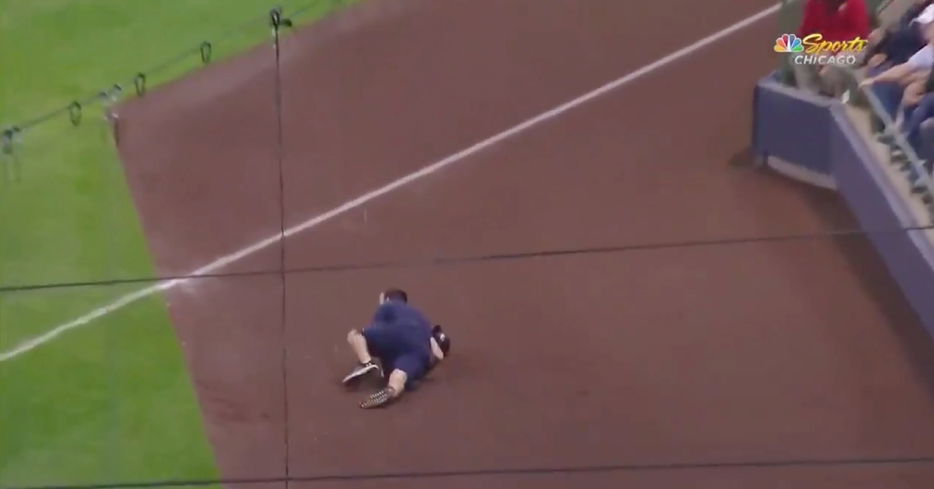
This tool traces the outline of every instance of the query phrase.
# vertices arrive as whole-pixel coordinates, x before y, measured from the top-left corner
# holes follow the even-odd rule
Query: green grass
[[[217,476],[212,451],[206,439],[194,393],[164,307],[158,296],[130,305],[82,329],[72,331],[23,357],[14,359],[0,366],[0,424],[4,438],[0,442],[0,486],[180,478],[211,478]],[[56,324],[85,312],[88,305],[107,302],[115,295],[130,292],[132,287],[94,287],[51,291],[9,293],[0,300],[0,318],[7,324]]]
[[[192,51],[172,65],[147,74],[149,89],[199,67],[202,63],[196,49],[202,41],[212,41],[214,62],[269,39],[268,11],[274,0],[0,0],[0,126],[19,124],[119,83],[132,93],[131,79],[139,71],[148,70],[187,51]],[[103,125],[103,105],[96,103],[84,106],[81,125],[73,129],[64,113],[50,122],[25,131],[14,149],[18,160],[0,157],[0,261],[0,286],[147,276],[152,274],[126,187],[121,165]],[[279,0],[287,9],[313,6],[301,19],[308,21],[349,0]],[[19,181],[10,183],[14,168]],[[55,196],[41,200],[38,195]]]
[[[69,332],[29,353],[0,364],[0,487],[6,486],[182,478],[204,479],[218,476],[213,454],[206,438],[195,395],[162,298],[153,296]],[[0,126],[18,124],[115,84],[128,82],[136,72],[147,70],[206,40],[213,43],[215,62],[269,39],[267,12],[276,2],[289,10],[313,4],[297,21],[306,23],[349,0],[53,0],[0,0]],[[0,286],[153,276],[154,268],[118,157],[103,117],[102,104],[85,105],[81,124],[74,128],[64,114],[24,131],[12,157],[0,155]],[[142,286],[78,286],[47,290],[0,292],[0,353]],[[202,66],[194,50],[172,65],[148,74],[149,89]]]

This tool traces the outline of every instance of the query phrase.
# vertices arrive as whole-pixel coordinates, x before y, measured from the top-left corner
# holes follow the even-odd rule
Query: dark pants
[[[873,84],[871,90],[881,104],[891,120],[894,120],[901,102],[904,91],[904,87],[899,82],[880,82]],[[867,70],[867,76],[875,76],[883,72],[891,67],[887,62],[881,65]]]
[[[903,130],[909,143],[921,159],[931,160],[931,149],[925,148],[922,142],[922,124],[929,119],[934,118],[934,94],[926,94],[916,106],[906,107]]]
[[[428,372],[431,362],[431,352],[430,345],[419,325],[377,324],[365,328],[362,333],[367,342],[367,347],[370,354],[381,361],[383,369],[389,375],[393,369],[400,369],[408,375],[407,388],[410,388]]]
[[[905,107],[905,116],[902,128],[908,142],[918,157],[926,162],[925,167],[929,175],[931,163],[934,158],[934,94],[929,94],[924,96],[917,105]],[[921,177],[913,167],[909,171],[909,178],[914,182]]]

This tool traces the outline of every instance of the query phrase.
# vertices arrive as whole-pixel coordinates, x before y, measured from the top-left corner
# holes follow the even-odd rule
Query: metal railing
[[[870,87],[859,87],[860,95],[868,102],[872,115],[881,123],[880,134],[885,144],[889,145],[890,162],[898,164],[901,170],[905,173],[913,192],[920,194],[930,213],[934,218],[934,183],[931,175],[925,166],[925,162],[917,153],[906,137],[902,128],[897,122],[893,120],[882,103]]]
[[[871,88],[859,84],[863,76],[860,69],[845,70],[848,87],[842,101],[847,104],[868,111],[875,124],[876,133],[870,137],[877,138],[888,147],[889,159],[904,173],[912,192],[920,196],[932,218],[934,218],[934,183],[924,161],[917,153],[905,134],[900,124],[890,116],[889,112]],[[804,0],[782,0],[782,6],[779,17],[779,33],[791,33],[796,32],[803,16]],[[778,70],[779,79],[785,83],[794,84],[794,79],[789,56],[782,56]],[[872,13],[874,22],[877,22],[883,9],[900,0],[870,0],[868,3]],[[869,144],[877,144],[872,139]]]

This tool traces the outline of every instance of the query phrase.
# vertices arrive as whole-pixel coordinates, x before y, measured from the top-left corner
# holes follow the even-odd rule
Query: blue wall
[[[832,125],[830,108],[832,101],[824,98],[813,96],[779,84],[768,79],[757,85],[754,97],[755,122],[753,136],[754,140],[753,145],[761,154],[777,157],[825,175],[831,175],[829,138]]]
[[[880,162],[855,128],[840,103],[829,99],[819,98],[779,84],[770,77],[760,82],[755,91],[753,149],[760,156],[773,156],[815,172],[834,177],[837,187],[883,260],[930,335],[934,338],[934,249],[921,231],[898,231],[902,229],[931,224],[927,222],[917,222],[901,194],[891,187]]]

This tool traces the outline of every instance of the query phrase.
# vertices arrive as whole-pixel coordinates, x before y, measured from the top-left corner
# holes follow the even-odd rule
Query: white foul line
[[[310,229],[417,180],[434,173],[539,124],[603,95],[733,34],[779,11],[781,5],[775,5],[724,29],[684,47],[607,84],[547,111],[410,174],[285,230],[284,237],[289,237]],[[280,241],[280,235],[276,234],[233,253],[220,258],[187,274],[187,278],[169,280],[144,288],[123,296],[108,304],[66,323],[57,326],[41,335],[23,342],[11,350],[0,353],[0,362],[7,361],[33,350],[67,332],[84,325],[155,293],[173,288],[201,275],[212,274],[229,265],[270,246]]]

